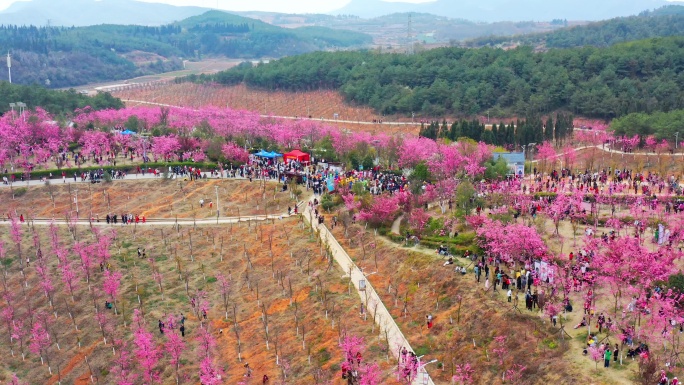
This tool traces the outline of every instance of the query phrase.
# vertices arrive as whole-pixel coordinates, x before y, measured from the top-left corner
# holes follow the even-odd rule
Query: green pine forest
[[[409,116],[413,113],[423,117],[488,115],[495,117],[544,115],[558,110],[582,116],[609,119],[636,112],[667,111],[684,107],[684,37],[666,37],[623,43],[604,48],[590,46],[537,52],[532,47],[524,46],[509,50],[485,47],[480,49],[441,48],[420,52],[413,55],[367,52],[318,52],[285,58],[265,64],[253,65],[246,63],[236,68],[202,79],[227,84],[246,83],[249,87],[295,91],[321,89],[337,89],[351,103],[367,105],[384,114]]]
[[[10,103],[24,102],[28,108],[33,109],[39,107],[56,116],[65,116],[71,114],[75,109],[89,106],[95,110],[110,109],[122,109],[124,105],[122,101],[108,93],[101,92],[94,96],[85,95],[72,89],[64,91],[52,90],[36,85],[25,85],[11,84],[4,81],[0,81],[0,115],[10,110]]]
[[[555,116],[549,116],[544,120],[538,116],[530,116],[524,119],[508,124],[502,123],[498,124],[494,123],[489,130],[480,120],[464,120],[456,121],[449,125],[444,119],[441,123],[436,121],[429,124],[422,124],[420,132],[420,136],[434,139],[443,138],[455,141],[461,138],[468,138],[486,143],[511,149],[517,148],[518,146],[530,143],[540,143],[544,141],[552,141],[558,146],[562,145],[566,138],[570,137],[573,132],[573,115],[560,113]]]

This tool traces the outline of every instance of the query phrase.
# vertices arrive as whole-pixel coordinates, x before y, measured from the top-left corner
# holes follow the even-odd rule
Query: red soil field
[[[196,108],[207,106],[227,107],[258,112],[263,115],[295,117],[305,117],[310,116],[314,119],[334,119],[337,113],[337,119],[348,122],[327,122],[325,123],[352,130],[375,132],[407,132],[418,133],[419,125],[372,124],[374,120],[411,122],[411,118],[382,117],[369,108],[361,106],[353,106],[346,102],[338,92],[328,91],[291,92],[254,90],[242,85],[233,86],[207,85],[188,83],[177,84],[169,83],[158,83],[153,85],[114,92],[114,96],[121,98],[129,106],[139,105],[134,101],[140,101]],[[361,122],[370,124],[348,123],[349,122]]]
[[[21,252],[24,258],[30,256],[30,264],[21,271],[17,249],[6,225],[0,227],[0,234],[6,253],[2,263],[4,288],[12,293],[16,321],[23,320],[25,329],[30,321],[48,323],[51,343],[47,348],[53,375],[49,374],[47,364],[42,365],[39,356],[27,350],[30,334],[26,334],[23,350],[17,340],[11,341],[15,356],[11,355],[6,322],[1,323],[0,354],[0,381],[6,381],[13,372],[29,384],[56,384],[60,377],[63,384],[90,384],[90,372],[85,356],[98,383],[114,384],[112,339],[132,340],[131,322],[134,308],[144,311],[147,330],[153,334],[155,344],[162,345],[166,339],[157,331],[157,320],[185,313],[186,349],[181,358],[181,384],[198,384],[197,338],[201,321],[191,307],[189,298],[199,291],[205,292],[209,301],[208,324],[217,341],[214,360],[224,372],[222,384],[236,384],[243,379],[246,361],[254,371],[250,384],[261,383],[262,374],[268,374],[272,383],[279,383],[283,375],[282,367],[276,364],[276,358],[290,362],[287,384],[342,383],[339,370],[343,356],[337,342],[345,333],[364,337],[367,347],[363,360],[380,365],[383,384],[394,384],[393,361],[387,359],[387,349],[370,320],[363,320],[358,313],[359,298],[355,292],[348,293],[349,280],[335,264],[330,264],[324,247],[316,242],[306,226],[294,217],[275,221],[227,225],[137,226],[118,226],[110,250],[110,270],[122,274],[115,315],[114,309],[104,309],[103,276],[95,256],[89,288],[81,270],[79,257],[72,251],[74,242],[95,243],[96,236],[87,226],[79,226],[73,231],[62,225],[58,230],[59,244],[66,249],[77,278],[73,299],[61,278],[48,227],[22,225]],[[112,200],[134,212],[148,211],[148,203],[133,191],[129,200],[126,190],[131,184],[114,182],[108,190]],[[13,202],[18,211],[29,212],[29,207],[48,206],[46,212],[53,210],[47,190],[33,188]],[[36,267],[44,263],[54,286],[51,305],[40,284],[41,280]],[[175,375],[166,355],[157,366],[163,384],[175,383]],[[220,273],[231,280],[227,314],[216,277]],[[151,199],[174,197],[176,185],[159,183]],[[102,332],[96,320],[94,304],[98,304],[108,319],[106,330]],[[188,193],[199,197],[209,185],[196,184],[184,187]],[[240,333],[242,362],[238,360],[234,320]],[[155,272],[162,275],[163,292],[152,277]],[[38,260],[35,242],[39,242],[45,262]],[[147,258],[137,257],[137,247],[147,248]],[[266,341],[264,311],[267,315],[269,345]],[[135,373],[142,373],[134,356]],[[0,312],[8,306],[3,296]],[[28,355],[22,360],[21,350]],[[103,228],[101,235],[110,233]]]

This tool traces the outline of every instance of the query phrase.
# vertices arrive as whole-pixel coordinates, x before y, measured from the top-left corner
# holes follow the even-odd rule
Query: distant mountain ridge
[[[334,30],[322,27],[307,27],[288,29],[268,24],[261,21],[219,11],[209,11],[200,15],[190,17],[179,22],[158,26],[120,25],[108,24],[80,27],[68,27],[0,26],[0,52],[11,51],[13,81],[22,84],[44,84],[51,87],[62,88],[91,83],[123,79],[181,69],[183,59],[191,60],[209,56],[249,59],[275,58],[320,50],[348,49],[368,46],[372,41],[372,37],[358,32]]]
[[[671,3],[661,0],[552,0],[438,0],[428,3],[415,4],[388,2],[380,0],[353,0],[343,8],[329,13],[334,14],[349,14],[364,17],[375,17],[398,12],[414,12],[429,13],[441,16],[479,21],[518,21],[563,19],[572,20],[585,20],[592,21],[624,16],[634,15],[648,9],[657,8]]]
[[[645,11],[636,16],[621,17],[589,23],[585,25],[559,29],[552,32],[525,34],[514,36],[486,36],[466,41],[463,46],[471,48],[478,48],[484,46],[516,46],[521,44],[534,46],[539,49],[560,48],[567,48],[585,46],[605,47],[624,42],[652,38],[684,35],[684,5],[669,5],[652,11]]]
[[[104,24],[111,24],[155,26],[171,23],[204,13],[211,9],[186,5],[181,7],[158,3],[152,3],[130,0],[71,0],[58,2],[53,0],[32,0],[27,2],[16,2],[0,13],[0,25],[28,25],[45,26],[49,19],[51,26],[84,26]]]

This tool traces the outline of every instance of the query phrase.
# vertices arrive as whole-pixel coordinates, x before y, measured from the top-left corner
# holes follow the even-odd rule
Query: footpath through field
[[[318,224],[313,215],[311,207],[304,207],[304,217],[317,232],[322,241],[329,246],[333,258],[346,274],[348,274],[361,299],[366,311],[375,310],[373,317],[380,330],[380,336],[386,336],[388,343],[388,347],[396,358],[399,359],[401,349],[405,347],[409,352],[414,352],[409,342],[403,334],[392,316],[367,278],[364,272],[357,266],[332,234],[324,224]],[[413,385],[435,385],[429,374],[421,365],[419,357],[419,370],[412,382]]]

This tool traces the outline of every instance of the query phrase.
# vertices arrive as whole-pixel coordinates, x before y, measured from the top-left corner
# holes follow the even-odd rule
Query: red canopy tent
[[[310,155],[299,150],[294,150],[290,152],[283,154],[283,157],[286,163],[290,161],[298,161],[302,163],[309,162],[310,160]]]

